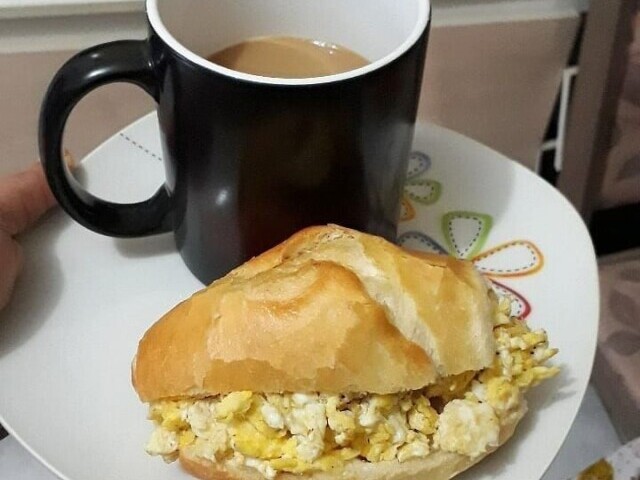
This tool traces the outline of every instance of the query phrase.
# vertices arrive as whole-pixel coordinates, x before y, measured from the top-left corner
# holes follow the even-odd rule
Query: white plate
[[[149,457],[142,451],[151,427],[130,383],[130,363],[141,335],[165,311],[201,287],[177,255],[171,235],[139,240],[116,240],[91,233],[57,211],[23,240],[27,263],[10,308],[0,316],[0,420],[27,448],[57,474],[67,480],[179,479],[187,477],[176,465],[166,466],[160,459]],[[412,156],[400,239],[404,244],[448,250],[471,259],[495,281],[518,294],[518,308],[531,308],[529,322],[547,328],[552,344],[561,350],[556,362],[562,366],[562,374],[529,394],[531,412],[519,427],[513,440],[476,468],[465,478],[517,480],[539,479],[556,454],[575,417],[587,385],[595,349],[599,308],[596,262],[586,227],[564,198],[537,176],[497,153],[453,132],[431,126],[418,126],[414,148],[420,152]],[[153,193],[164,178],[155,115],[149,115],[132,125],[90,154],[79,173],[92,192],[115,201],[140,201]]]

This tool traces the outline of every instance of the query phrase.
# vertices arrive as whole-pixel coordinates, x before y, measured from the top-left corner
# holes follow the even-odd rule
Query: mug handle
[[[97,46],[81,52],[65,63],[55,76],[45,96],[41,111],[39,127],[40,154],[48,182],[57,200],[70,216],[85,227],[102,234],[117,237],[140,237],[171,231],[173,226],[171,199],[165,184],[149,199],[139,203],[119,204],[99,199],[82,188],[70,173],[63,159],[62,140],[66,123],[73,108],[87,94],[98,87],[115,82],[127,82],[139,86],[157,101],[159,89],[154,67],[147,41],[117,41]]]

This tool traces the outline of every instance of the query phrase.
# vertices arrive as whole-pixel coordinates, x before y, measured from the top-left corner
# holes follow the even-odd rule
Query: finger
[[[17,278],[21,270],[23,263],[23,255],[20,246],[8,233],[0,231],[0,311],[8,304]]]
[[[0,229],[12,236],[21,232],[33,224],[48,210],[55,205],[56,201],[48,186],[41,164],[35,164],[28,169],[22,172],[0,179]]]

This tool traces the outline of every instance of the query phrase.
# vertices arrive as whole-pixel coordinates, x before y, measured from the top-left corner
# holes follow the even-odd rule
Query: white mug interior
[[[249,81],[264,83],[299,85],[335,82],[368,73],[390,63],[412,47],[425,31],[430,19],[430,0],[147,0],[147,12],[152,28],[171,48],[194,63],[222,74]],[[340,45],[362,55],[371,63],[367,66],[341,74],[315,78],[293,79],[263,77],[234,71],[208,61],[206,57],[229,46],[237,44],[247,39],[273,35],[306,38]]]

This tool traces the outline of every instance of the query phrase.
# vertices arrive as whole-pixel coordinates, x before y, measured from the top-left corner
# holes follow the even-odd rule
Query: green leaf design
[[[442,221],[442,228],[447,246],[452,254],[462,259],[470,259],[474,257],[481,251],[485,244],[494,221],[490,215],[466,211],[454,211],[444,215]]]
[[[420,179],[416,180],[409,180],[405,185],[405,192],[409,198],[424,205],[431,205],[435,203],[440,199],[442,192],[442,187],[441,183],[434,180],[426,179]]]

